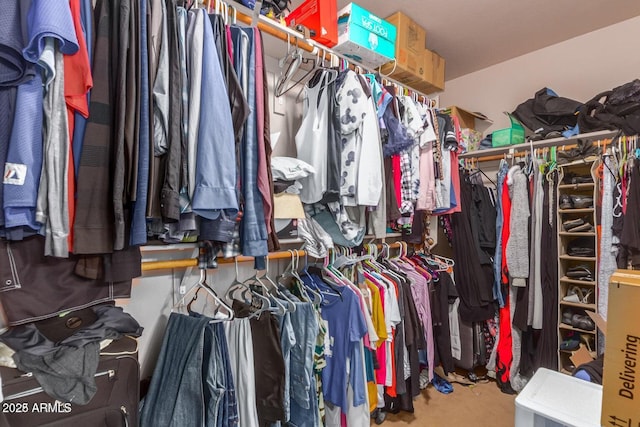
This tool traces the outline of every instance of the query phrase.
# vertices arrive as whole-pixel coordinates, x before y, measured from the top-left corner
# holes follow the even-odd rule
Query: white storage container
[[[551,370],[540,368],[515,400],[515,427],[600,427],[600,423],[602,399],[602,386],[579,379]]]

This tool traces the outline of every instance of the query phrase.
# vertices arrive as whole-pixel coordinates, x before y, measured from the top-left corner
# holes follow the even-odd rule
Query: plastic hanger
[[[264,274],[261,279],[264,280],[272,286],[270,290],[287,303],[286,307],[283,305],[286,311],[291,313],[296,311],[296,306],[294,302],[283,292],[281,292],[278,286],[268,275],[269,271],[269,257],[266,258],[266,269]],[[281,302],[276,299],[274,302],[277,304],[282,305]]]
[[[187,295],[195,289],[196,293],[187,306],[187,310],[191,313],[191,305],[196,300],[200,289],[204,289],[207,294],[212,298],[217,305],[216,308],[216,313],[220,312],[220,309],[223,309],[226,316],[223,320],[230,320],[234,318],[234,310],[222,300],[217,295],[206,282],[206,269],[200,269],[200,278],[196,284],[182,297],[180,301],[173,306],[171,311],[178,311],[178,308],[183,305]]]
[[[295,86],[295,84],[290,85],[287,89],[287,84],[293,77],[296,74],[302,63],[303,57],[298,45],[298,40],[296,37],[296,47],[292,49],[290,35],[287,33],[287,52],[284,58],[283,57],[279,62],[280,67],[283,71],[276,85],[275,92],[275,96],[279,97],[285,94]]]
[[[241,301],[247,304],[251,304],[251,291],[249,287],[243,282],[239,281],[239,275],[237,257],[235,259],[235,277],[227,291],[225,295],[225,299],[230,302],[238,298],[238,291],[243,292],[239,295],[243,298]]]

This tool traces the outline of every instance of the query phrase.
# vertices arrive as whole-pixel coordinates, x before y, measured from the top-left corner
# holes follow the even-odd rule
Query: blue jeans
[[[209,368],[209,372],[214,372],[222,384],[223,392],[220,404],[216,426],[219,427],[237,427],[239,419],[238,416],[238,410],[236,397],[227,344],[224,328],[221,323],[217,323],[206,328],[212,330],[215,337],[215,356],[211,353]]]
[[[142,404],[140,415],[140,426],[147,426],[182,427],[190,425],[199,426],[204,424],[205,416],[205,397],[203,393],[203,356],[205,342],[204,338],[209,319],[205,317],[197,318],[171,312],[158,361],[154,371],[149,390]],[[216,390],[212,390],[210,403],[216,404]]]
[[[169,319],[161,350],[148,393],[143,402],[140,414],[140,426],[173,426],[180,427],[187,426],[236,427],[238,423],[237,403],[232,375],[230,369],[225,333],[221,324],[209,324],[210,318],[196,314],[189,316],[176,313],[172,313]]]
[[[311,303],[302,303],[296,303],[296,311],[290,314],[296,342],[291,350],[290,361],[290,425],[300,427],[307,426],[312,427],[316,425],[318,412],[316,390],[316,383],[313,368],[313,360],[316,340],[318,332],[318,322],[315,311]]]

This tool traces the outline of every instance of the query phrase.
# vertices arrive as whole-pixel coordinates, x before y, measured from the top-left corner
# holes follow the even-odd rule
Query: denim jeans
[[[290,420],[290,370],[291,351],[296,342],[295,333],[291,320],[291,313],[286,313],[281,316],[276,316],[279,322],[280,328],[281,345],[285,367],[285,371],[284,395],[283,404],[285,416],[284,421],[284,425]],[[283,422],[278,421],[270,425],[273,427],[279,427],[283,425]]]
[[[318,326],[316,314],[311,303],[296,303],[296,311],[290,314],[296,342],[291,350],[290,363],[290,425],[300,427],[304,426],[315,427],[318,414],[315,377],[313,370],[313,359],[316,339],[318,332]]]
[[[201,368],[203,383],[203,387],[205,414],[205,421],[204,426],[211,427],[221,427],[226,416],[225,375],[223,366],[219,361],[220,354],[217,336],[214,329],[207,323],[204,333],[203,364]]]
[[[205,342],[204,338],[209,319],[205,317],[197,318],[176,313],[171,313],[166,330],[157,364],[154,371],[149,390],[143,402],[140,414],[140,427],[149,426],[182,427],[190,425],[197,426],[204,425],[205,417],[205,398],[203,394],[203,356]]]
[[[224,392],[222,405],[223,416],[219,418],[217,425],[227,427],[237,427],[239,422],[237,401],[230,360],[225,331],[221,322],[210,326],[215,331],[216,343],[216,357],[211,359],[210,366],[213,365],[221,366],[224,384]]]

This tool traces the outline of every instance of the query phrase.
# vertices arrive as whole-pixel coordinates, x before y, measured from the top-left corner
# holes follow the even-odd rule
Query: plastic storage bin
[[[551,370],[540,368],[515,400],[515,427],[601,427],[600,421],[602,400],[602,386],[582,380]]]
[[[525,138],[525,133],[524,128],[520,122],[515,117],[508,113],[504,113],[507,114],[511,122],[511,127],[494,131],[492,135],[492,147],[498,147],[523,143]]]

